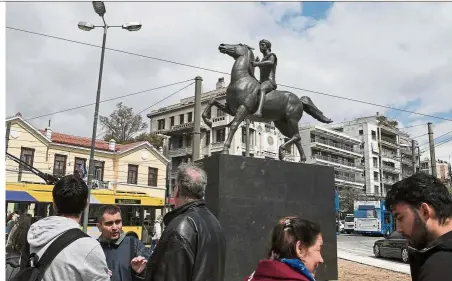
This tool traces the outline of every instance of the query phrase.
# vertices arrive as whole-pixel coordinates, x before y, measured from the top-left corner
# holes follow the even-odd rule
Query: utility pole
[[[416,150],[415,145],[415,141],[416,140],[412,139],[412,160],[413,170],[413,174],[417,173],[416,172],[416,161],[415,148]]]
[[[192,153],[192,161],[195,162],[195,161],[200,159],[200,137],[201,111],[201,95],[202,79],[199,75],[195,79],[195,97],[194,120],[193,142]]]
[[[421,147],[417,146],[418,156],[419,171],[420,173],[421,169],[421,157],[420,148]]]
[[[383,155],[382,142],[381,130],[378,126],[377,130],[378,134],[378,141],[380,154],[379,157],[379,163],[380,185],[380,193],[383,193],[383,189],[384,185],[383,180],[383,166],[382,153]],[[373,176],[372,174],[371,176]]]
[[[437,177],[436,164],[435,148],[434,145],[433,134],[432,123],[430,122],[428,122],[428,133],[429,137],[430,155],[431,167],[432,175],[436,177]]]
[[[250,122],[249,118],[246,118],[245,120],[246,124],[245,129],[246,130],[245,135],[245,139],[246,157],[249,157],[249,151],[250,141],[249,130]]]
[[[5,155],[8,150],[8,145],[10,134],[11,125],[11,121],[10,121],[8,122],[7,123],[6,133],[5,140],[6,146]]]

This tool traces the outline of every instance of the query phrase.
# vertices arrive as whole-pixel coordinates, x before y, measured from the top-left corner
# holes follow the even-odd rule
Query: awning
[[[37,202],[37,200],[25,191],[11,191],[7,190],[6,193],[6,201],[10,201],[27,202]]]

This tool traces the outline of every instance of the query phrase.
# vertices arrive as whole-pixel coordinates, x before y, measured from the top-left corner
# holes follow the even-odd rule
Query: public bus
[[[385,200],[378,200],[374,201],[354,201],[354,232],[358,234],[377,235],[388,235],[394,230],[393,223],[393,218],[391,212],[385,209]]]
[[[123,231],[130,236],[134,236],[139,239],[146,245],[150,245],[152,240],[152,232],[156,217],[162,213],[164,206],[164,199],[150,196],[144,193],[134,192],[115,191],[108,189],[93,189],[91,191],[87,233],[92,237],[97,239],[100,235],[100,232],[96,226],[97,220],[97,211],[102,205],[109,204],[113,204],[118,205],[121,209],[123,225]],[[11,211],[16,210],[20,213],[27,213],[34,217],[41,218],[54,214],[52,194],[53,185],[22,183],[6,183],[6,209]],[[84,221],[82,216],[81,222]]]

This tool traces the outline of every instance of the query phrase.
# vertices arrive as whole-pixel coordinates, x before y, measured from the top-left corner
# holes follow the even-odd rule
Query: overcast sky
[[[136,33],[114,28],[109,29],[107,47],[221,71],[229,72],[233,62],[231,58],[218,52],[219,43],[245,43],[257,49],[259,40],[265,38],[272,42],[272,50],[278,55],[277,83],[368,101],[452,119],[452,3],[311,3],[305,5],[298,3],[106,3],[107,12],[105,18],[110,25],[119,25],[131,21],[141,21],[143,29]],[[21,112],[25,119],[89,103],[95,100],[101,49],[7,29],[6,34],[6,116]],[[101,100],[202,76],[204,91],[213,89],[218,78],[224,76],[228,83],[229,76],[107,50],[106,55]],[[87,32],[77,29],[77,23],[82,20],[101,25],[101,19],[94,13],[91,2],[38,3],[7,2],[6,7],[6,26],[13,27],[97,45],[101,45],[102,31],[98,29]],[[436,137],[452,130],[452,122],[418,116],[334,98],[293,90],[298,96],[309,95],[318,107],[336,122],[352,119],[356,117],[374,115],[377,111],[399,119],[403,127],[432,121]],[[51,118],[53,131],[84,136],[91,136],[94,105],[29,121],[37,127],[43,129]],[[100,104],[100,115],[109,115],[119,100],[139,112],[187,84],[178,85]],[[167,105],[194,94],[194,86],[191,86],[152,109]],[[452,142],[437,147],[436,156],[446,161],[452,153]],[[407,129],[414,137],[427,133],[427,125]],[[311,117],[305,116],[301,122],[317,123]],[[428,139],[424,136],[416,139],[423,145]]]

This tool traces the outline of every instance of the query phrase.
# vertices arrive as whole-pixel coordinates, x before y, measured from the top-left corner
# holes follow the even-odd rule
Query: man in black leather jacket
[[[206,207],[203,199],[207,182],[207,175],[202,169],[192,163],[179,165],[174,191],[175,195],[175,203],[176,209],[170,212],[163,218],[165,229],[147,265],[145,281],[223,281],[226,250],[226,241],[221,227],[217,219]]]

